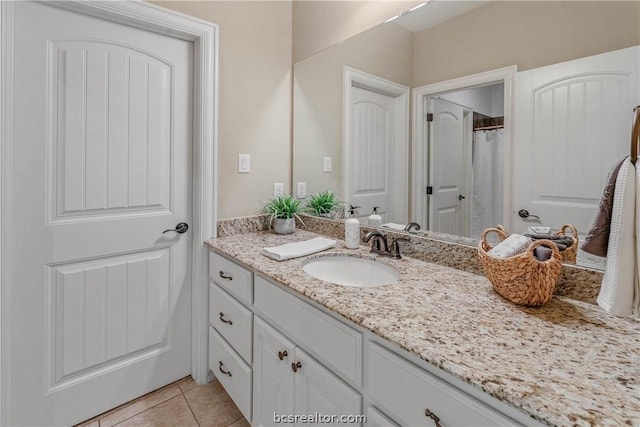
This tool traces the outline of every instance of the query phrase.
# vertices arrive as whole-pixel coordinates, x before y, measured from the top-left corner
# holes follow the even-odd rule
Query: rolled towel
[[[262,254],[278,261],[282,261],[312,254],[332,248],[336,245],[336,241],[322,237],[317,237],[309,240],[285,244],[279,246],[263,248],[262,250]]]
[[[529,237],[534,240],[542,240],[540,239],[550,240],[554,242],[560,251],[562,251],[573,245],[574,241],[573,237],[564,235],[542,234],[525,234],[525,236]]]
[[[551,257],[553,252],[550,248],[542,246],[539,246],[534,249],[534,255],[537,260],[542,261],[546,261],[550,259]]]
[[[532,241],[531,238],[514,233],[509,236],[504,240],[487,252],[487,254],[496,258],[504,259],[523,252],[528,248]]]

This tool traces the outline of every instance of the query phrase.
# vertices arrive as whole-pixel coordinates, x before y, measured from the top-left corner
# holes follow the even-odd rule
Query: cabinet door
[[[296,365],[294,374],[295,382],[295,392],[294,407],[296,415],[310,416],[312,420],[298,420],[297,425],[328,425],[348,424],[354,426],[361,425],[362,412],[361,395],[343,382],[336,376],[323,366],[297,347],[295,357],[289,367],[291,372]],[[355,423],[351,417],[359,417]]]
[[[256,316],[254,323],[254,362],[253,366],[254,372],[254,413],[253,426],[271,426],[275,425],[276,416],[289,415],[294,413],[293,403],[294,399],[294,379],[291,367],[295,351],[294,345],[275,330],[266,324],[263,320]]]

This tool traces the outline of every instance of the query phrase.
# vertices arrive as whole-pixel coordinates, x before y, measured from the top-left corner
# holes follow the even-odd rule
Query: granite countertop
[[[226,255],[307,297],[343,317],[417,355],[422,359],[549,425],[610,426],[640,426],[640,321],[607,315],[596,305],[556,296],[543,307],[529,308],[513,304],[496,294],[486,277],[406,257],[399,260],[377,257],[402,271],[401,278],[394,284],[376,288],[354,288],[338,286],[312,278],[300,268],[306,260],[317,255],[279,262],[259,254],[262,248],[312,238],[319,235],[299,229],[293,235],[282,236],[263,232],[222,237],[207,242],[214,251]],[[326,252],[340,252],[374,257],[364,245],[358,250],[347,250],[341,240],[336,247]]]

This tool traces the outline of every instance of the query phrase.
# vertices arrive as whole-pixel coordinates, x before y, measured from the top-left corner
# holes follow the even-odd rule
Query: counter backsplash
[[[483,275],[477,252],[477,248],[469,245],[470,241],[466,239],[462,239],[461,243],[440,240],[431,235],[424,236],[418,235],[410,235],[410,243],[402,243],[402,253],[412,258],[445,266],[476,274]],[[574,266],[564,265],[554,294],[589,303],[595,304],[600,288],[603,276],[602,272]],[[234,218],[219,220],[217,224],[217,235],[221,237],[239,234],[252,233],[269,230],[269,225],[265,214],[255,216]],[[319,234],[340,240],[344,240],[344,221],[303,215],[304,225],[297,221],[297,227]],[[407,237],[407,233],[398,233],[388,229],[384,234]],[[363,224],[361,231],[363,236],[374,229]]]

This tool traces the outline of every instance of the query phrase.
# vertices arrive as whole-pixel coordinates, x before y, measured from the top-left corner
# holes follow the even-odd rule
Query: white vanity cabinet
[[[271,426],[279,424],[315,424],[334,425],[345,424],[344,420],[305,422],[292,416],[335,416],[366,415],[366,426],[456,426],[460,425],[495,426],[541,425],[534,420],[453,377],[432,367],[425,362],[405,354],[374,334],[333,315],[285,289],[217,254],[210,256],[210,327],[209,366],[249,422],[255,426]],[[349,425],[361,425],[359,420]]]

